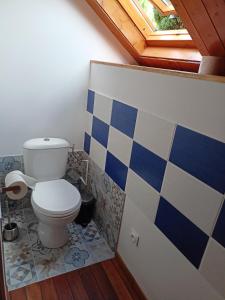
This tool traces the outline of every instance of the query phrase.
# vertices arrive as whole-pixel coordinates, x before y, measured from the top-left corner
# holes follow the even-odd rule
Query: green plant
[[[157,30],[172,30],[183,29],[184,27],[183,23],[179,16],[169,15],[170,16],[165,16],[160,13],[156,8],[153,8],[153,13],[155,21],[157,25]]]
[[[148,4],[149,4],[148,0],[139,0],[139,2],[143,9],[146,10],[148,9]]]
[[[153,6],[149,0],[137,0],[140,2],[139,3],[145,12],[156,28],[156,30],[172,30],[183,29],[184,27],[183,23],[179,16],[171,15],[165,16],[163,15],[154,7]]]

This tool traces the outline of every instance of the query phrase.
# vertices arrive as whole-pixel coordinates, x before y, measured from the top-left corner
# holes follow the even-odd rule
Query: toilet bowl
[[[39,238],[44,246],[50,248],[57,248],[62,246],[67,243],[69,237],[67,228],[67,224],[71,223],[75,219],[79,212],[81,204],[81,199],[80,194],[76,187],[71,184],[63,179],[58,179],[60,180],[55,180],[40,182],[37,183],[31,197],[31,201],[34,212],[37,217],[39,221],[38,226],[38,232]]]
[[[35,181],[35,185],[31,199],[32,206],[39,221],[38,228],[38,232],[39,238],[44,246],[50,248],[57,248],[63,246],[68,240],[67,224],[71,223],[76,217],[78,215],[81,203],[81,199],[79,191],[73,185],[61,178],[65,176],[66,169],[68,158],[68,152],[70,148],[70,144],[66,140],[59,138],[52,138],[47,137],[43,138],[37,138],[26,141],[23,146],[23,154],[25,175],[32,177]]]

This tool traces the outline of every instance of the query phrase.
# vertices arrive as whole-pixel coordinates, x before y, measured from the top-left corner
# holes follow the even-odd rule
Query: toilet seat
[[[58,218],[62,218],[68,216],[72,214],[80,208],[81,203],[81,199],[80,194],[76,187],[71,184],[67,181],[63,179],[58,179],[60,180],[55,180],[43,182],[38,182],[35,187],[35,189],[32,194],[32,204],[38,211],[46,216]]]

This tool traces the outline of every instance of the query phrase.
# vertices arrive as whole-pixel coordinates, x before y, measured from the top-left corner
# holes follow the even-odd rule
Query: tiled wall
[[[3,186],[5,185],[5,176],[10,172],[14,170],[19,170],[23,172],[24,171],[23,160],[23,156],[21,155],[16,155],[14,156],[8,156],[0,157],[0,185]],[[8,201],[9,209],[12,210],[19,209],[30,206],[30,195],[31,197],[30,191],[22,200],[18,201],[16,201],[8,199]],[[6,212],[6,195],[0,194],[1,206],[3,214],[4,213]]]
[[[110,248],[114,251],[116,250],[118,242],[122,218],[125,199],[125,194],[123,190],[96,164],[93,160],[89,159],[89,166],[88,187],[88,191],[97,199],[96,203],[96,207],[94,216],[94,220],[98,227],[100,231],[107,241]]]
[[[127,105],[117,100],[113,100],[89,90],[86,115],[87,123],[84,141],[84,149],[93,161],[131,198],[156,226],[184,256],[210,283],[225,298],[225,204],[224,198],[225,188],[225,144],[217,140],[176,124],[171,123],[155,116]]]
[[[83,151],[77,151],[73,154],[69,153],[68,168],[66,179],[73,183],[74,174],[77,177],[77,173],[85,178],[86,167],[86,163],[83,162],[83,160],[89,160],[89,169],[87,181],[87,186],[81,185],[81,196],[84,198],[89,197],[95,197],[96,201],[96,207],[94,215],[94,220],[97,225],[100,232],[104,236],[112,250],[115,251],[117,247],[123,211],[125,199],[125,193],[91,158]]]

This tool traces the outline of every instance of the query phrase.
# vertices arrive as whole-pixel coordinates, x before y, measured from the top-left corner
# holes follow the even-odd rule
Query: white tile
[[[155,190],[137,175],[131,170],[129,169],[127,178],[126,189],[126,193],[129,198],[152,222],[154,222],[158,206],[159,200],[159,193]]]
[[[208,244],[201,264],[200,269],[201,274],[205,277],[220,294],[225,298],[225,248],[224,248],[212,238],[210,238],[210,240]]]
[[[92,138],[91,138],[90,155],[91,159],[103,170],[105,169],[106,153],[107,151],[104,146],[102,146],[99,142]]]
[[[161,193],[164,198],[170,202],[170,203],[207,234],[211,234],[213,229],[214,224],[222,202],[223,196],[218,192],[179,168],[172,164],[173,163],[168,162],[165,174]]]
[[[134,140],[161,157],[165,159],[168,159],[172,141],[174,133],[175,125],[167,121],[157,117],[153,115],[142,111],[138,111],[138,115],[137,118],[135,131],[134,136]]]
[[[103,121],[108,124],[110,124],[111,119],[112,105],[113,100],[107,97],[96,93],[95,95],[95,99],[94,110],[93,114],[97,117]]]
[[[118,247],[118,252],[139,284],[148,299],[169,300],[224,300],[200,273],[166,237],[133,203],[130,199],[126,199]],[[132,228],[138,233],[140,238],[138,248],[134,245],[129,237],[131,229]]]
[[[93,115],[86,111],[85,114],[85,130],[91,137],[92,133],[92,127]]]
[[[110,126],[108,144],[108,150],[126,165],[129,166],[131,153],[133,140],[118,130]]]
[[[116,67],[112,67],[108,65],[96,63],[91,63],[91,72],[89,87],[90,89],[99,91],[115,99],[123,99],[123,102],[171,121],[193,129],[201,133],[219,140],[225,143],[225,104],[224,100],[225,90],[225,84],[221,84],[217,82],[180,77],[169,75],[156,74],[155,72],[146,72],[142,70],[131,70],[126,68]],[[215,0],[211,3],[217,3]],[[103,0],[98,2],[104,2]]]

